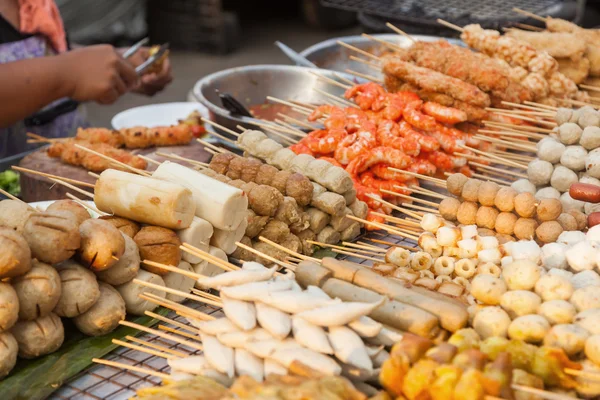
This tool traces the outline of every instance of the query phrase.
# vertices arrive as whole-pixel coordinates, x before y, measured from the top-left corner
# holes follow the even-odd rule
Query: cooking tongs
[[[162,45],[161,44],[160,48],[145,61],[143,63],[136,67],[136,73],[140,76],[142,75],[150,69],[156,64],[161,62],[167,57],[169,50],[169,43],[166,43]]]
[[[138,42],[133,45],[128,49],[122,55],[124,59],[127,59],[137,52],[140,48],[149,42],[149,38],[145,37]]]

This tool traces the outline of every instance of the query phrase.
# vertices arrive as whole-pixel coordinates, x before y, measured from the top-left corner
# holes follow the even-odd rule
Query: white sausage
[[[352,365],[365,370],[370,371],[373,369],[372,361],[369,356],[362,340],[354,331],[344,326],[339,326],[329,328],[329,338],[334,350],[335,356],[344,363]]]
[[[164,180],[177,183],[189,189],[192,193],[195,204],[195,215],[211,223],[216,229],[233,230],[247,217],[248,199],[242,190],[233,187],[209,177],[199,172],[175,163],[165,161],[153,173],[153,177]]]
[[[172,229],[181,229],[186,228],[191,224],[196,208],[191,191],[183,186],[178,184],[111,169],[108,169],[101,173],[95,185],[94,201],[98,209],[105,212],[140,222]]]
[[[207,221],[198,217],[194,217],[189,227],[184,229],[179,230],[176,232],[179,238],[182,243],[187,243],[205,252],[209,251],[209,243],[213,233],[213,226]],[[187,252],[182,252],[182,258],[191,264],[197,264],[202,262],[202,259]]]
[[[192,266],[195,273],[209,277],[213,277],[220,274],[223,274],[225,271],[220,267],[203,260],[199,263]],[[227,255],[220,249],[209,245],[208,253],[213,256],[228,263]],[[203,290],[211,289],[207,286],[198,281],[195,284],[196,288]]]
[[[289,315],[275,308],[260,302],[255,302],[256,314],[256,318],[261,327],[262,327],[275,337],[279,339],[283,339],[287,337],[291,330],[291,319]]]
[[[292,329],[295,340],[301,345],[317,352],[325,354],[333,354],[333,350],[325,332],[322,328],[294,315],[292,318]]]
[[[260,328],[258,328],[248,331],[226,332],[218,334],[217,338],[219,342],[228,347],[237,348],[243,348],[247,349],[247,345],[250,343],[259,342],[273,339],[272,335],[264,329]]]
[[[159,305],[143,299],[139,297],[139,294],[146,292],[153,294],[162,298],[166,298],[166,292],[152,288],[145,287],[131,281],[116,287],[117,290],[125,302],[127,313],[135,315],[144,315],[145,311],[152,311]],[[137,279],[157,285],[161,286],[165,286],[165,283],[161,276],[149,272],[142,269],[140,269],[135,279]]]
[[[165,283],[168,288],[175,289],[186,293],[190,293],[195,283],[195,279],[189,277],[176,272],[170,272],[162,277]],[[179,303],[185,300],[185,298],[181,296],[169,293],[165,296],[169,300]],[[185,261],[181,261],[178,266],[179,269],[190,272],[193,272],[193,268],[189,263]]]
[[[349,323],[348,326],[349,327],[362,337],[367,338],[374,337],[378,335],[382,328],[382,324],[378,322],[367,316],[361,316],[356,320]]]
[[[264,378],[264,365],[262,360],[246,350],[237,348],[239,349],[235,349],[234,357],[234,361],[235,369],[237,376],[242,376],[246,375],[251,377],[258,382],[262,382]]]
[[[333,300],[320,297],[316,297],[308,292],[287,291],[283,292],[276,292],[270,293],[263,297],[262,302],[277,308],[282,311],[294,314],[322,307],[329,305],[341,303],[341,300]]]
[[[222,344],[216,337],[202,333],[200,334],[203,345],[203,350],[207,363],[220,372],[226,374],[230,377],[234,377],[234,350]]]
[[[316,325],[329,327],[336,326],[345,325],[361,316],[368,315],[375,309],[382,305],[385,301],[385,297],[382,300],[374,303],[369,303],[347,302],[331,305],[312,310],[302,312],[297,315]]]
[[[240,223],[235,230],[222,230],[215,227],[214,232],[210,240],[210,245],[221,249],[228,255],[234,252],[237,248],[236,242],[242,239],[245,233],[248,223],[247,219],[243,219]]]
[[[237,326],[241,329],[247,331],[253,329],[256,325],[256,310],[253,303],[230,299],[225,296],[221,295],[221,298],[223,302],[223,311],[227,317]]]

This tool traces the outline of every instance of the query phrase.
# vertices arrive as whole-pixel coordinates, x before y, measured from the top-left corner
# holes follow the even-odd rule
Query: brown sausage
[[[576,183],[571,185],[569,192],[570,195],[573,199],[587,202],[596,203],[600,203],[600,186],[595,185],[591,184],[580,183]]]
[[[596,225],[600,224],[600,212],[593,212],[595,213],[591,213],[588,217],[588,227],[590,228]]]
[[[295,271],[296,275],[296,280],[301,286],[305,288],[311,285],[321,287],[326,281],[332,277],[332,272],[326,268],[321,267],[320,265],[313,262],[307,261],[301,261],[297,266]]]

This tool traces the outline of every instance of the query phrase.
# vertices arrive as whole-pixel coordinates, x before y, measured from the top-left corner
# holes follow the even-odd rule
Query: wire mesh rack
[[[50,396],[50,399],[71,400],[117,400],[128,399],[134,396],[137,390],[144,387],[157,386],[162,382],[160,378],[141,373],[117,369],[102,365],[93,365],[68,381]],[[169,373],[169,368],[165,359],[128,348],[120,347],[103,358],[108,360],[165,373]],[[377,232],[370,232],[358,237],[354,242],[361,242],[365,240],[374,239],[380,242],[384,241],[394,245],[413,247],[417,246],[414,241],[396,236]],[[196,350],[191,350],[185,346],[170,342],[152,334],[143,334],[138,337],[139,339],[190,355],[202,353]],[[218,308],[191,301],[186,301],[185,305],[208,314],[221,317],[222,311]],[[373,261],[340,254],[338,258],[362,264],[370,265]],[[189,323],[184,317],[172,312],[166,316],[189,327]],[[385,247],[386,244],[369,242],[371,246]],[[181,328],[168,324],[162,324],[177,330],[181,330]]]

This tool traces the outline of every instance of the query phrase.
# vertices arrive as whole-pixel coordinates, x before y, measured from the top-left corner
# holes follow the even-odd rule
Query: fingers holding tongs
[[[163,61],[168,57],[169,51],[169,43],[165,43],[159,47],[156,46],[151,49],[150,53],[150,57],[140,65],[136,67],[136,73],[140,76],[148,72],[155,72],[155,70],[160,71]]]

